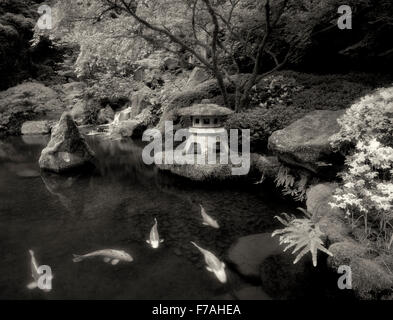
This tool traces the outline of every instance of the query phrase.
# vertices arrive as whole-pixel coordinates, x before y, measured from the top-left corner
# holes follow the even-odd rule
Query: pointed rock
[[[53,129],[50,141],[47,146],[42,152],[39,161],[40,168],[45,170],[52,171],[59,173],[80,167],[90,163],[94,156],[92,152],[81,135],[71,115],[67,113],[64,113],[59,122]]]

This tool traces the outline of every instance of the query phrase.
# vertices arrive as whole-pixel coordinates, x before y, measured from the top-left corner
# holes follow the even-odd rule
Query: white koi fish
[[[207,264],[206,269],[210,272],[214,273],[218,280],[222,283],[226,283],[227,281],[227,276],[225,271],[225,267],[226,267],[225,263],[219,260],[214,254],[207,250],[200,247],[195,243],[191,241],[191,242],[203,255],[205,260],[206,266]]]
[[[219,226],[216,220],[215,220],[210,216],[207,214],[203,206],[201,205],[200,204],[201,210],[201,215],[203,220],[202,224],[208,226],[210,226],[217,229],[219,228]]]
[[[164,242],[164,240],[159,238],[158,228],[157,225],[158,225],[157,220],[155,217],[154,220],[155,222],[151,230],[149,240],[146,240],[146,241],[153,249],[157,249],[159,247],[160,243]]]
[[[121,261],[127,262],[131,262],[133,261],[133,257],[124,251],[120,250],[109,249],[105,249],[103,250],[99,250],[83,255],[73,255],[73,262],[79,262],[84,260],[88,258],[97,257],[103,257],[103,261],[107,263],[112,263],[110,264],[114,265],[118,264]]]
[[[39,280],[42,275],[39,271],[39,267],[37,262],[35,258],[34,252],[33,250],[29,250],[29,251],[31,258],[31,269],[33,281],[27,285],[27,288],[31,290],[38,288],[38,284]],[[48,276],[47,281],[51,281],[53,278],[53,276]],[[43,291],[48,292],[52,290],[48,288],[49,289],[42,289]]]

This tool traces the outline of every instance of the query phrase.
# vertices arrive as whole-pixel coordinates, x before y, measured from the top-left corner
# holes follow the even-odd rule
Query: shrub
[[[278,74],[276,75],[272,75],[264,78],[256,85],[252,89],[250,95],[250,103],[251,107],[256,106],[266,107],[270,107],[279,104],[284,105],[288,105],[292,104],[292,98],[296,92],[300,92],[303,88],[303,86],[299,85],[295,79],[291,76]]]
[[[363,225],[366,238],[377,241],[378,245],[390,248],[393,238],[393,228],[391,224],[393,217],[393,135],[393,87],[385,89],[381,89],[363,98],[352,106],[339,120],[341,131],[332,138],[332,145],[347,152],[346,169],[339,174],[343,181],[341,187],[336,190],[335,200],[331,205],[343,209],[353,228]],[[346,146],[345,150],[342,145]]]
[[[350,107],[353,102],[359,98],[359,96],[371,89],[364,85],[345,80],[341,81],[337,81],[336,79],[326,79],[326,82],[320,83],[315,83],[308,88],[306,87],[301,91],[295,93],[292,99],[294,105],[299,106],[307,110],[313,111],[314,110],[341,110]]]
[[[198,85],[194,88],[183,91],[174,95],[169,105],[169,109],[173,109],[186,107],[190,106],[194,103],[198,103],[205,99],[209,99],[221,95],[221,93],[216,80],[212,79],[204,82]]]
[[[332,139],[333,146],[338,149],[350,145],[354,146],[361,140],[367,141],[374,138],[387,145],[393,146],[393,87],[378,90],[372,94],[366,96],[356,103],[346,111],[345,115],[338,120],[341,127],[340,132],[335,135]]]
[[[107,74],[103,74],[96,80],[94,79],[89,82],[89,86],[85,92],[87,98],[93,98],[101,100],[106,99],[112,100],[116,100],[120,98],[130,97],[133,87],[130,85],[132,82],[131,78],[124,77]]]
[[[0,3],[0,90],[4,90],[11,86],[16,84],[21,80],[27,77],[32,69],[32,65],[30,59],[30,43],[33,33],[33,28],[35,21],[33,18],[36,13],[34,9],[34,4],[32,1],[10,0],[2,0]]]
[[[336,190],[335,199],[333,205],[343,209],[354,227],[358,224],[358,220],[363,221],[364,229],[367,237],[378,239],[382,236],[384,242],[388,241],[392,238],[393,232],[390,223],[393,219],[393,148],[383,145],[375,138],[369,141],[359,141],[353,154],[347,157],[346,161],[347,169],[339,175],[343,178],[343,185]]]

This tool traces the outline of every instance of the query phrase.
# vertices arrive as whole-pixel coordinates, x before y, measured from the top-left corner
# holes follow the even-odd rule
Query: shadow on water
[[[0,298],[41,299],[103,299],[208,299],[224,295],[234,288],[222,285],[205,269],[203,259],[200,254],[189,242],[194,241],[223,258],[230,245],[241,235],[272,231],[278,225],[272,217],[284,211],[293,211],[293,205],[286,203],[272,192],[260,188],[235,185],[207,185],[195,184],[158,171],[156,167],[144,165],[141,158],[142,144],[129,141],[106,141],[96,137],[87,139],[96,155],[95,168],[92,172],[75,173],[65,176],[39,171],[38,158],[48,139],[36,138],[13,138],[0,142],[0,237],[3,262],[0,267]],[[38,263],[50,265],[54,274],[52,292],[44,294],[38,291],[28,291],[25,286],[30,282],[29,248],[35,250]],[[72,263],[72,254],[82,254],[102,248],[124,249],[134,257],[133,263],[121,263],[115,266],[103,263],[99,258],[76,263]],[[152,250],[146,243],[154,218],[158,219],[159,235],[166,240],[158,250]],[[207,212],[219,221],[221,228],[217,230],[202,226],[199,204],[203,205]],[[243,284],[236,274],[231,272],[230,276],[234,281],[233,287]]]

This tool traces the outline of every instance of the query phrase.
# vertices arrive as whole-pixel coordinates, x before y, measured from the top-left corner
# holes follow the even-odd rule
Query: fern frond
[[[281,222],[283,225],[288,226],[290,221],[287,221],[282,218],[278,216],[275,216],[274,218]]]
[[[287,244],[283,250],[285,252],[294,247],[292,254],[299,252],[294,260],[294,264],[298,262],[303,256],[309,252],[311,253],[313,265],[315,268],[317,265],[317,254],[319,250],[331,256],[333,254],[324,247],[322,238],[324,234],[320,229],[319,226],[311,221],[311,214],[304,209],[297,208],[304,213],[305,217],[303,218],[296,218],[285,213],[282,214],[282,217],[276,216],[276,218],[286,227],[276,230],[272,233],[272,237],[279,235],[279,241],[280,245]]]
[[[304,239],[300,241],[299,241],[296,246],[293,252],[291,253],[294,254],[299,251],[302,247],[306,246],[308,242],[308,239]]]
[[[281,214],[286,218],[286,220],[289,222],[295,219],[296,217],[293,215],[288,215],[288,214],[284,212],[284,213]]]
[[[312,216],[312,214],[305,209],[300,207],[296,208],[301,211],[306,217],[311,218]]]
[[[309,252],[309,246],[306,246],[296,257],[293,263],[294,264],[296,264],[303,256]]]

